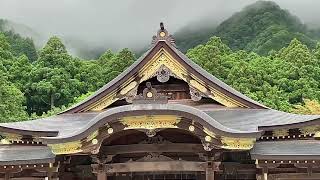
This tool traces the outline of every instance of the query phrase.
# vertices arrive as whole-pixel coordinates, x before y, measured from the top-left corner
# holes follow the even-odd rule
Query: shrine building
[[[0,124],[0,179],[9,180],[130,180],[254,180],[320,180],[320,115],[301,115],[278,111],[265,106],[240,93],[200,67],[191,60],[176,47],[174,39],[161,23],[159,30],[153,38],[149,50],[117,77],[86,99],[58,115],[36,120]]]

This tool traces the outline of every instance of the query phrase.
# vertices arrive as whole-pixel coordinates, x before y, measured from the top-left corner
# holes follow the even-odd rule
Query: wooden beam
[[[108,174],[117,173],[138,172],[159,172],[164,171],[168,172],[185,171],[193,172],[198,171],[206,171],[206,167],[207,163],[205,162],[201,162],[181,161],[162,161],[160,162],[135,162],[121,163],[109,164],[105,164],[105,170]]]
[[[319,180],[320,178],[320,173],[312,173],[310,177],[307,173],[281,173],[279,174],[270,174],[270,179],[283,180]]]
[[[139,144],[125,145],[105,146],[101,147],[103,152],[109,155],[121,154],[132,153],[156,152],[181,152],[188,153],[186,152],[195,153],[202,153],[206,152],[204,149],[202,144],[197,144],[177,143],[171,143],[173,144],[167,143],[169,144]]]

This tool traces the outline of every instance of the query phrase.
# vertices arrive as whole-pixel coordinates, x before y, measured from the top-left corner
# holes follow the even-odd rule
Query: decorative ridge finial
[[[164,23],[162,22],[160,22],[160,29],[158,31],[156,36],[153,36],[152,45],[153,45],[160,41],[164,41],[168,42],[168,43],[173,45],[176,46],[175,43],[175,42],[174,38],[170,35],[166,29],[165,30]]]
[[[163,30],[164,30],[164,26],[163,22],[160,22],[160,29]]]

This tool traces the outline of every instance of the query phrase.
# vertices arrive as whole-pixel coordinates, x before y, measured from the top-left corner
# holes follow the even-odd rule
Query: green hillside
[[[12,52],[14,56],[18,56],[25,55],[30,59],[28,60],[35,61],[37,58],[37,53],[34,42],[33,41],[30,37],[23,37],[14,30],[12,28],[13,23],[7,20],[0,19],[0,33],[3,33],[6,37],[11,46],[10,48],[11,54]]]
[[[282,47],[287,46],[291,40],[295,38],[307,45],[310,48],[315,48],[317,36],[319,34],[317,30],[309,31],[307,27],[296,17],[286,10],[282,9],[275,3],[271,1],[259,1],[246,7],[241,11],[233,15],[215,28],[208,29],[201,27],[187,34],[180,31],[176,33],[178,47],[183,51],[185,51],[190,48],[209,40],[213,35],[221,38],[223,42],[227,44],[232,50],[243,50],[252,51],[262,55],[266,55],[273,50],[278,50]]]

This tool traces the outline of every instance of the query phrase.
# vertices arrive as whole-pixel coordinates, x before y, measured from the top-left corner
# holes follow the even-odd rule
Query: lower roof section
[[[55,161],[55,156],[52,152],[50,148],[46,146],[25,146],[5,145],[1,145],[0,148],[0,165],[13,165],[34,164],[41,164],[54,163]]]
[[[320,115],[305,115],[289,113],[284,112],[271,109],[217,109],[215,110],[204,110],[208,115],[215,119],[220,123],[227,127],[234,129],[245,131],[270,130],[278,128],[298,128],[302,126],[318,124],[320,123],[315,121],[320,119]]]
[[[30,135],[40,137],[54,137],[58,138],[75,136],[78,133],[84,132],[99,123],[113,119],[132,114],[139,114],[144,115],[156,114],[157,111],[163,111],[160,113],[175,113],[179,115],[187,115],[187,117],[192,117],[204,120],[208,125],[218,129],[221,131],[236,134],[256,133],[262,130],[268,130],[276,128],[289,128],[287,127],[297,128],[308,125],[319,124],[320,115],[302,115],[294,114],[268,109],[246,109],[195,107],[178,104],[168,104],[144,104],[128,105],[112,108],[99,112],[76,113],[68,114],[62,114],[46,118],[28,121],[9,123],[4,123],[0,124],[0,132],[5,133],[10,133],[24,135]]]
[[[251,151],[251,155],[252,159],[267,160],[320,160],[320,141],[314,140],[290,140],[286,141],[274,141],[260,142],[256,142],[252,150]]]
[[[96,116],[100,113],[97,112],[90,113],[84,113],[66,114],[62,114],[44,118],[34,120],[17,122],[9,123],[0,123],[0,132],[19,134],[23,135],[27,135],[42,136],[42,137],[49,136],[57,136],[63,134],[67,134],[71,133],[80,129],[92,120]]]

